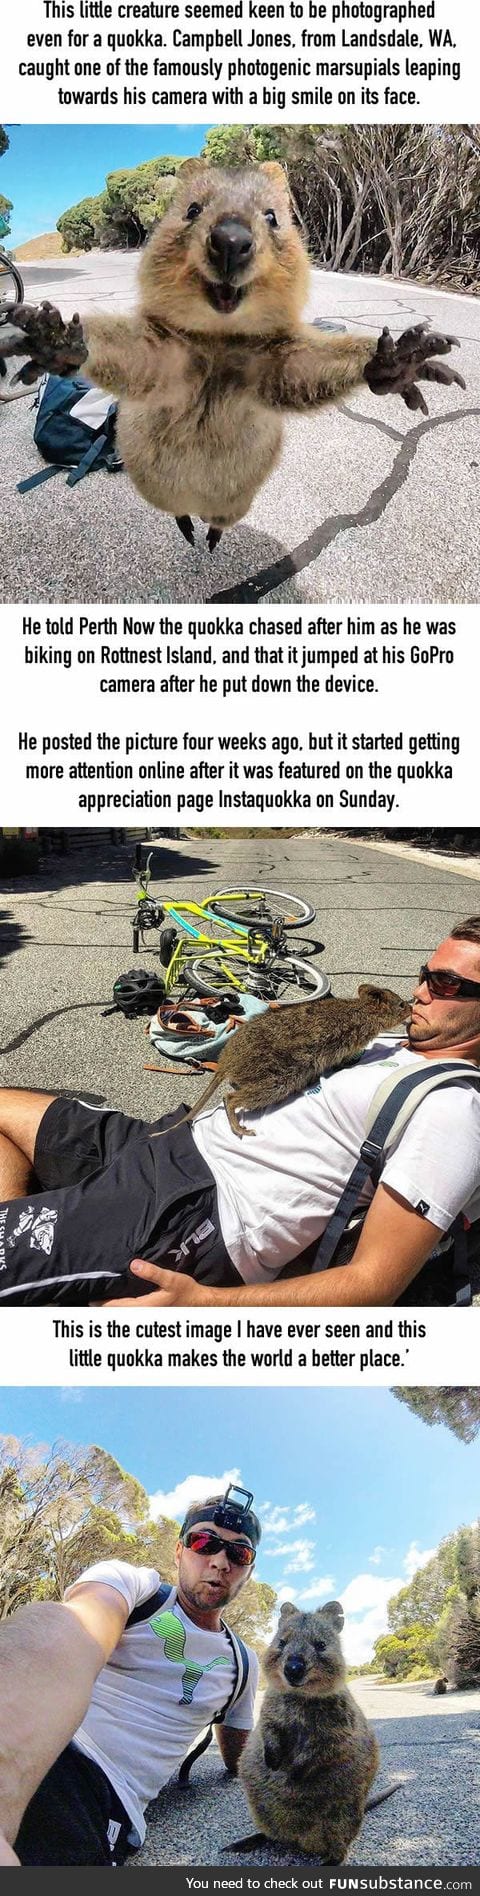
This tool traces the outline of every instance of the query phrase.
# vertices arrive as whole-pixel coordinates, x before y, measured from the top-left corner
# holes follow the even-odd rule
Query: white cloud
[[[79,1404],[83,1401],[85,1392],[79,1388],[74,1386],[70,1387],[65,1386],[60,1389],[60,1399],[62,1403]]]
[[[286,1505],[273,1506],[270,1502],[266,1502],[259,1509],[263,1535],[272,1534],[277,1535],[284,1534],[303,1526],[308,1522],[316,1520],[316,1512],[309,1502],[303,1502],[293,1507]]]
[[[264,1550],[265,1556],[269,1558],[287,1558],[285,1572],[310,1571],[314,1566],[313,1554],[315,1547],[314,1541],[307,1539],[296,1539]]]
[[[295,1602],[298,1596],[296,1589],[286,1585],[281,1585],[276,1589],[277,1595],[277,1604],[279,1608],[284,1603],[288,1601]]]
[[[386,1548],[379,1544],[374,1549],[372,1553],[369,1557],[369,1564],[376,1566],[381,1564],[383,1558],[386,1552]]]
[[[416,1572],[427,1564],[432,1559],[436,1552],[436,1548],[427,1549],[422,1552],[416,1542],[412,1542],[408,1550],[403,1563],[406,1576],[408,1580],[411,1580]]]
[[[320,1576],[310,1581],[308,1587],[302,1589],[296,1594],[296,1598],[303,1603],[310,1603],[313,1611],[314,1605],[322,1599],[332,1598],[334,1594],[335,1582],[334,1577],[330,1575]]]
[[[159,1490],[150,1496],[150,1511],[153,1519],[164,1517],[175,1520],[182,1521],[190,1505],[198,1500],[205,1500],[209,1494],[223,1494],[230,1483],[241,1483],[241,1471],[237,1468],[224,1470],[221,1474],[201,1475],[188,1475],[171,1490],[166,1492]]]

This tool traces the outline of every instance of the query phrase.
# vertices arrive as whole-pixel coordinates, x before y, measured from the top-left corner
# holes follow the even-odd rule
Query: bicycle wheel
[[[285,929],[298,929],[314,921],[316,910],[312,905],[286,892],[266,888],[237,890],[233,889],[216,890],[205,902],[205,907],[221,918],[249,929],[262,926],[268,927],[279,921]]]
[[[325,998],[330,993],[330,982],[327,976],[299,957],[275,957],[270,964],[252,964],[245,958],[208,950],[202,955],[187,960],[183,971],[186,984],[199,996],[221,993],[233,998],[240,996],[242,991],[247,991],[267,1000],[274,1000],[289,1005],[310,999],[317,1000]]]
[[[24,287],[21,275],[16,265],[4,252],[0,250],[0,321],[6,321],[4,305],[18,304],[24,301]]]

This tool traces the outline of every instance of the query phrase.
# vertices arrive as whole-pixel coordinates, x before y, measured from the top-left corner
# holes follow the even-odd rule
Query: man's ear
[[[288,196],[289,194],[288,180],[285,172],[281,164],[276,161],[266,161],[261,164],[260,168],[263,173],[270,177],[275,184]]]
[[[208,165],[206,160],[201,156],[185,159],[179,167],[176,175],[182,182],[190,177],[195,175],[208,169]]]

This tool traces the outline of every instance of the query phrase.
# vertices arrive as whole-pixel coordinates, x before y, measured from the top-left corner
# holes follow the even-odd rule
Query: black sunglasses
[[[439,998],[474,998],[480,995],[480,982],[471,981],[462,977],[454,972],[444,969],[432,969],[424,964],[420,969],[418,985],[426,983],[430,994]]]
[[[199,1528],[191,1527],[182,1538],[186,1548],[200,1555],[209,1556],[224,1550],[230,1563],[240,1567],[250,1566],[255,1561],[255,1552],[252,1545],[241,1541],[227,1541],[216,1533]]]

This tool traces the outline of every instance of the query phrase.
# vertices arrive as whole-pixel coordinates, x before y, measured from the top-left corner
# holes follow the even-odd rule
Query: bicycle
[[[133,925],[133,950],[136,954],[147,930],[159,930],[159,948],[167,995],[178,981],[199,998],[219,994],[233,999],[244,990],[262,998],[292,1003],[300,998],[323,998],[331,991],[328,977],[314,969],[305,954],[291,955],[286,933],[309,923],[316,915],[312,905],[280,890],[216,890],[201,904],[163,899],[161,903],[149,895],[151,852],[138,878],[140,889]],[[228,926],[228,937],[218,935],[223,922]],[[162,927],[167,916],[173,926]]]
[[[16,265],[0,245],[0,328],[8,324],[9,312],[12,307],[24,301],[24,286],[21,274]],[[0,355],[0,400],[7,401],[18,399],[30,393],[30,389],[21,386],[13,389],[6,363]],[[11,372],[16,371],[15,358],[11,366]]]

